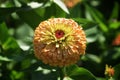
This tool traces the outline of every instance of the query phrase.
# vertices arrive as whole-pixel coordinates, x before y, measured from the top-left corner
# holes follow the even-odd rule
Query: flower
[[[34,49],[35,55],[38,59],[42,60],[45,64],[48,64],[52,66],[57,66],[61,67],[70,65],[76,63],[79,59],[80,55],[81,55],[85,54],[86,44],[86,37],[84,31],[83,31],[81,26],[79,26],[76,22],[71,19],[59,18],[53,18],[48,20],[47,20],[40,23],[39,26],[35,29],[34,38],[34,42],[33,40],[34,45]]]
[[[114,68],[113,68],[110,66],[106,65],[105,71],[105,75],[110,76],[108,77],[112,77],[114,74]]]
[[[120,44],[120,34],[118,34],[116,38],[113,40],[112,45],[119,46]]]
[[[68,8],[71,8],[78,4],[80,1],[81,0],[62,0]]]

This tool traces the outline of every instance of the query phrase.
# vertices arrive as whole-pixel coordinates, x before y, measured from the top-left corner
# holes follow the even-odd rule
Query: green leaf
[[[9,37],[8,30],[5,23],[1,23],[0,26],[0,44],[4,44],[4,43],[8,38]]]
[[[0,43],[2,46],[3,50],[4,50],[8,53],[18,53],[16,52],[20,51],[19,45],[18,45],[16,41],[13,37],[9,35],[8,30],[5,24],[6,23],[2,23],[1,25],[0,23]]]
[[[81,10],[83,9],[82,5],[78,5],[80,4],[73,6],[75,7],[69,8],[69,13],[71,13],[67,16],[70,18],[72,17],[73,18],[79,18],[83,17],[84,12]]]
[[[106,78],[97,78],[97,80],[106,80]]]
[[[20,79],[22,78],[24,74],[22,73],[24,72],[19,72],[14,70],[11,72],[11,76],[13,80]]]
[[[89,19],[79,18],[71,18],[74,20],[83,27],[84,30],[86,30],[96,26],[98,24],[96,22],[88,20]]]
[[[38,25],[42,19],[39,15],[40,14],[38,14],[33,10],[25,10],[17,12],[18,16],[19,14],[20,19],[24,21],[32,27],[34,28],[38,26]]]
[[[92,6],[88,6],[86,3],[85,5],[86,9],[93,18],[98,24],[101,30],[105,32],[109,31],[108,30],[107,25],[103,22],[105,22],[103,15],[97,10],[96,9],[91,7]]]
[[[19,47],[17,43],[14,38],[10,37],[9,37],[3,45],[3,47],[5,50],[12,49],[10,48],[14,49],[19,48]]]
[[[59,6],[54,3],[52,4],[51,5],[51,6],[46,7],[45,10],[44,18],[47,19],[53,17],[57,17],[55,18],[60,17],[65,17],[66,15],[66,14]],[[58,15],[58,13],[59,13],[59,14]]]
[[[31,67],[26,70],[31,73],[31,80],[40,80],[38,79],[45,80],[57,80],[57,79],[59,75],[59,71],[56,71],[56,69],[47,65],[46,65],[41,62],[38,62],[33,64],[30,66]]]
[[[115,19],[117,19],[119,16],[119,3],[117,2],[115,2],[114,5],[110,18],[110,20]]]
[[[84,18],[71,18],[80,24],[85,24],[91,22],[92,23],[96,23],[94,22]]]
[[[97,31],[98,33],[97,27],[92,27],[94,28],[90,28],[86,30],[85,31],[87,39],[87,42],[90,43],[96,41],[98,37],[97,35]]]
[[[98,56],[91,54],[86,54],[85,56],[86,60],[87,58],[89,62],[89,60],[92,61],[94,63],[100,63],[101,62],[101,58],[98,57]]]
[[[1,25],[0,23],[0,34],[1,38],[0,36],[0,42],[3,46],[4,49],[8,49],[9,47],[13,48],[14,47],[18,47],[18,46],[15,40],[11,37],[10,36],[8,33],[8,30],[5,24],[6,23],[2,23]]]
[[[120,63],[118,64],[114,67],[115,71],[113,78],[116,80],[119,80],[120,78]]]
[[[119,22],[117,21],[113,22],[110,22],[110,25],[109,25],[111,29],[118,29],[120,26],[120,20]]]
[[[12,7],[10,8],[0,8],[0,23],[5,20],[6,17],[12,13],[17,11],[21,8],[16,7]]]
[[[67,74],[69,77],[75,80],[81,80],[79,79],[84,80],[96,80],[95,76],[90,72],[86,69],[81,67],[75,66],[77,65],[74,65],[70,66],[66,68]]]
[[[67,76],[66,76],[62,79],[65,80],[73,80],[73,79]]]
[[[34,8],[35,7],[31,7],[31,5],[27,5],[29,6],[20,7],[16,7],[6,8],[0,8],[0,22],[4,21],[7,16],[14,12],[18,12],[17,13],[21,19],[22,20],[24,21],[34,28],[35,27],[37,26],[42,19],[41,15],[42,17],[44,13],[44,9],[42,8],[38,8],[40,7],[42,6],[38,6]],[[37,9],[38,10],[39,9],[40,12],[39,13],[36,11],[34,10]]]
[[[12,61],[12,60],[6,57],[0,56],[0,61]]]
[[[19,45],[22,50],[28,50],[33,42],[32,43],[33,39],[33,33],[34,33],[32,29],[29,25],[25,24],[21,24],[16,30],[16,34],[15,34],[17,41]]]
[[[58,75],[59,74],[53,71],[51,71],[51,72],[47,74],[43,74],[43,72],[41,71],[35,71],[31,73],[30,71],[31,75],[31,80],[57,80]]]
[[[68,14],[69,14],[69,12],[67,8],[63,2],[61,1],[63,0],[54,0],[52,1],[56,4],[64,11]]]

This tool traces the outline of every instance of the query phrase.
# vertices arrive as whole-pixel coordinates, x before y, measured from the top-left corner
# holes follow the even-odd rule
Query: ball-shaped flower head
[[[79,59],[81,54],[82,56],[85,52],[86,46],[86,37],[84,31],[83,31],[81,26],[79,26],[76,22],[71,19],[59,18],[53,18],[48,20],[47,20],[40,23],[38,27],[36,29],[34,35],[34,47],[35,55],[38,59],[42,60],[45,64],[48,64],[52,66],[57,66],[61,67],[70,65],[76,63]]]

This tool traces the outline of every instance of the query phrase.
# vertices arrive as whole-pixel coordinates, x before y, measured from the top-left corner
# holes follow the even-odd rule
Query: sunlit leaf
[[[59,6],[54,3],[52,4],[51,5],[51,6],[45,8],[45,16],[44,14],[45,19],[51,18],[52,16],[52,18],[57,17],[65,17],[66,15],[66,14]],[[58,13],[60,14],[57,14]]]
[[[73,80],[73,79],[67,76],[66,76],[62,79],[65,80]]]
[[[71,66],[66,69],[67,71],[67,75],[73,79],[76,80],[81,80],[79,79],[84,80],[96,80],[95,76],[90,72],[86,69],[81,67],[75,66],[77,65],[73,65]]]
[[[114,21],[116,22],[110,22],[110,25],[109,25],[111,29],[116,29],[120,28],[120,22],[118,21]]]
[[[29,49],[32,42],[33,36],[33,32],[32,28],[28,25],[27,24],[23,24],[19,26],[16,30],[16,34],[15,35],[17,39],[17,41],[19,45],[21,48],[21,49],[26,50],[28,50]]]
[[[6,57],[0,56],[0,61],[12,61],[12,60]]]
[[[67,8],[64,3],[60,0],[53,0],[54,4],[55,3],[63,10],[67,13],[69,14],[69,12]]]
[[[28,7],[29,5],[32,9],[40,7],[44,4],[42,3],[34,2],[30,2],[29,4],[28,2]]]
[[[101,58],[98,57],[98,56],[91,54],[86,54],[85,57],[87,59],[93,61],[93,63],[100,63],[101,62]]]
[[[87,42],[90,43],[96,41],[98,36],[97,35],[97,30],[98,32],[97,27],[92,27],[94,28],[90,28],[86,30],[85,31],[87,39]]]
[[[23,75],[23,72],[18,72],[14,70],[13,70],[11,74],[12,79],[21,79]]]

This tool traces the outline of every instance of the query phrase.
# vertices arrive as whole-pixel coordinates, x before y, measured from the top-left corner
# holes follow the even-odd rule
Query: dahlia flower
[[[53,18],[48,20],[47,20],[40,23],[39,26],[35,29],[34,38],[34,42],[33,40],[34,45],[34,49],[35,55],[37,58],[43,61],[43,63],[48,64],[52,66],[57,66],[61,67],[70,65],[75,63],[79,60],[80,56],[81,55],[85,54],[86,44],[86,37],[84,31],[83,31],[81,26],[79,26],[76,22],[71,19],[59,18]]]

